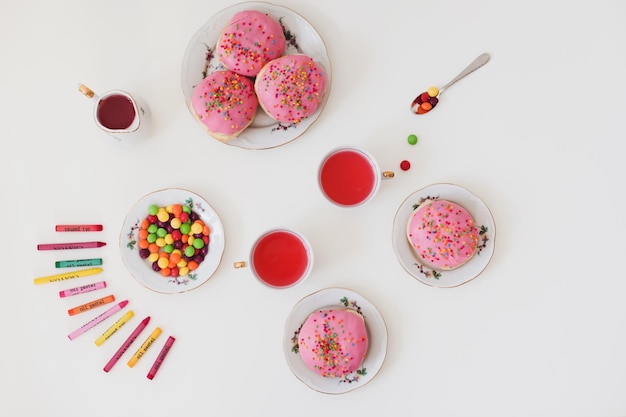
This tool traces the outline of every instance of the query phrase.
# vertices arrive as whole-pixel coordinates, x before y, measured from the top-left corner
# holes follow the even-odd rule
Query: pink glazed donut
[[[194,88],[191,103],[192,110],[197,119],[202,123],[211,136],[221,141],[227,141],[237,136],[251,124],[254,119],[258,106],[258,101],[255,94],[253,82],[248,78],[227,70],[212,72]]]
[[[289,124],[297,124],[307,117],[315,113],[323,98],[326,88],[326,75],[324,70],[309,56],[302,54],[295,54],[284,56],[271,61],[262,68],[255,81],[255,88],[261,108],[271,117],[279,122]]]
[[[314,372],[324,377],[335,378],[341,378],[359,369],[365,357],[368,347],[368,338],[365,323],[362,315],[353,310],[345,309],[316,311],[307,318],[301,328],[298,335],[298,353],[308,368]]]
[[[470,213],[460,205],[446,200],[427,200],[419,206],[410,216],[407,228],[407,237],[416,255],[427,265],[440,270],[449,270],[457,268],[468,262],[477,251],[480,241],[479,229]]]
[[[286,47],[286,40],[281,24],[265,13],[253,10],[245,10],[235,14],[218,39],[217,48],[218,57],[225,67],[239,74],[252,77],[256,76],[261,69],[266,63],[283,55]]]

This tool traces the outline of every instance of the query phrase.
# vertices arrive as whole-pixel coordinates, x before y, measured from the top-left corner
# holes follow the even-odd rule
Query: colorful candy
[[[165,207],[160,207],[152,204],[148,209],[148,216],[142,221],[138,234],[138,245],[140,257],[149,261],[153,270],[166,277],[175,277],[187,275],[198,267],[204,260],[208,253],[210,238],[210,227],[201,220],[197,214],[188,205],[175,204]]]
[[[414,134],[410,134],[407,139],[407,140],[409,144],[414,145],[418,142],[418,139],[416,135]]]
[[[404,171],[408,171],[410,169],[411,165],[409,161],[407,160],[403,160],[400,164],[400,168]]]
[[[437,105],[438,101],[439,89],[433,86],[434,87],[429,87],[427,91],[422,93],[416,97],[411,106],[412,112],[419,114],[424,114],[428,112]]]

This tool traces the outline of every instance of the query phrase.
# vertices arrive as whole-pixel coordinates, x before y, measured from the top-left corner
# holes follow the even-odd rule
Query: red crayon
[[[55,225],[55,231],[60,232],[85,232],[102,231],[104,226],[96,224],[85,224],[87,225],[79,224],[69,224],[67,225]]]
[[[94,248],[98,248],[106,245],[106,242],[94,241],[92,242],[84,242],[62,243],[40,244],[37,245],[37,249],[41,251],[44,250],[56,250],[77,249]]]
[[[170,350],[176,338],[169,336],[162,349],[151,368],[147,376],[148,379],[152,380],[155,376]]]
[[[147,316],[136,328],[111,358],[104,368],[103,368],[105,372],[109,372],[115,364],[127,350],[137,338],[140,334],[146,327],[150,320],[150,316]]]

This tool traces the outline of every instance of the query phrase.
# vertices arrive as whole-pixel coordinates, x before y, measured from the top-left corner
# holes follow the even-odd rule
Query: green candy
[[[156,241],[157,237],[158,236],[154,233],[149,233],[147,237],[147,241],[150,243],[154,243]]]
[[[204,243],[203,239],[199,238],[195,238],[197,239],[194,239],[192,244],[194,248],[198,249],[202,249],[204,247]]]
[[[418,139],[416,135],[414,134],[410,134],[407,139],[409,144],[414,145],[418,142]]]
[[[166,236],[167,234],[167,230],[164,228],[158,228],[156,232],[156,234],[157,236],[162,238]]]
[[[159,207],[157,205],[153,204],[148,207],[148,213],[151,215],[156,215],[158,213],[159,209]]]
[[[191,225],[188,223],[183,223],[182,225],[181,223],[180,229],[179,229],[182,234],[189,234],[189,233],[191,229]]]
[[[195,254],[195,248],[192,246],[187,246],[184,251],[185,255],[188,257],[193,257]]]
[[[167,244],[163,247],[163,251],[169,254],[173,252],[174,248],[175,247],[171,244]]]
[[[185,213],[191,214],[191,208],[187,205],[183,205],[182,208],[183,212],[187,212]]]
[[[150,224],[147,229],[148,233],[153,234],[157,232],[158,226],[155,224]]]

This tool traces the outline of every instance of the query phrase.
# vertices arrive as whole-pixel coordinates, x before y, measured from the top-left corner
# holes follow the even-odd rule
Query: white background
[[[228,1],[82,1],[0,0],[0,121],[3,237],[2,244],[0,407],[1,416],[218,415],[222,416],[363,415],[496,416],[626,416],[626,281],[623,272],[625,222],[624,101],[626,94],[626,3],[620,0],[432,1],[277,1],[305,17],[323,36],[332,63],[333,83],[324,113],[303,136],[281,148],[249,152],[208,138],[186,110],[179,81],[183,53],[193,34],[211,15],[232,4]],[[226,247],[220,268],[208,282],[193,292],[167,296],[147,291],[132,278],[122,263],[117,242],[126,211],[144,194],[168,187],[184,187],[204,196],[219,213],[226,232]],[[379,374],[366,385],[345,395],[327,395],[311,390],[290,372],[281,349],[284,322],[294,304],[309,293],[335,285],[356,291],[376,305],[386,320],[389,338],[386,360]],[[451,289],[430,288],[410,276],[400,267],[391,244],[392,216],[410,193],[439,181],[462,185],[480,197],[491,209],[498,229],[494,257],[484,273],[466,285]],[[67,284],[33,285],[33,278],[53,273],[58,254],[37,252],[36,243],[60,240],[55,223],[102,222],[104,272],[100,276],[119,299],[128,298],[137,317],[150,316],[164,331],[159,348],[170,333],[178,340],[153,382],[144,377],[159,349],[154,347],[132,370],[122,361],[107,375],[101,368],[139,319],[99,348],[92,343],[105,325],[72,342],[65,336],[86,319],[66,316],[76,300],[61,300],[56,293]],[[317,164],[329,149],[346,143],[361,145],[375,155],[382,169],[395,169],[397,178],[384,182],[374,202],[353,210],[343,210],[327,204],[316,187]],[[315,266],[307,283],[280,292],[260,286],[247,270],[235,270],[232,263],[245,257],[258,234],[277,225],[302,230],[315,250]],[[154,115],[153,136],[141,143],[123,147],[100,134],[92,122],[92,104],[75,89],[80,81],[98,92],[121,88],[139,94],[148,102]],[[426,116],[415,116],[408,109],[415,95],[431,85],[444,85],[481,52],[490,52],[491,62],[445,92],[438,107]],[[415,147],[405,141],[412,132],[421,138]],[[404,173],[398,167],[405,158],[413,167]]]

